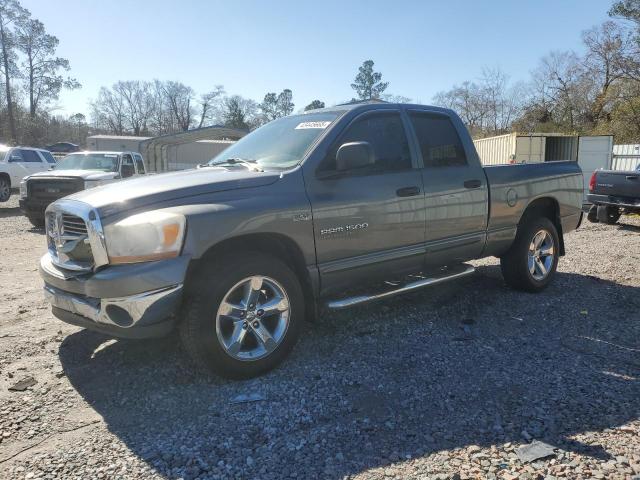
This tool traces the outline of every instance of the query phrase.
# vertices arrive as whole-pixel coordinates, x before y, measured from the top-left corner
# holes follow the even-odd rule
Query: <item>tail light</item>
[[[591,176],[589,184],[589,190],[590,192],[594,192],[595,191],[596,183],[596,171],[594,171]]]

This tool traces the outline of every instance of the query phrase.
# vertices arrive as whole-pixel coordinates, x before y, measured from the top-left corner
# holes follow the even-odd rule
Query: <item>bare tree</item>
[[[200,97],[200,118],[198,128],[202,128],[208,120],[209,121],[215,117],[219,116],[220,107],[219,102],[224,94],[225,92],[222,85],[216,85],[212,91],[204,94]]]
[[[55,54],[59,41],[56,37],[46,33],[44,26],[38,19],[25,19],[17,24],[16,46],[24,55],[24,60],[22,64],[22,75],[25,80],[25,88],[28,93],[29,103],[29,117],[35,117],[39,107],[53,100],[57,100],[62,88],[72,89],[79,88],[80,84],[73,78],[62,76],[58,71],[67,71],[71,68],[67,59],[56,57]]]
[[[192,88],[176,81],[168,81],[163,84],[165,99],[176,124],[180,130],[187,131],[191,126],[193,122],[193,107],[192,103],[195,93]]]

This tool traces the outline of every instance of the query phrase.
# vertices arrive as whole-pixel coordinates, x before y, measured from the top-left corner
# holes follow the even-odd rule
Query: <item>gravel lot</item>
[[[640,473],[640,218],[623,217],[617,226],[587,224],[566,238],[568,255],[561,260],[557,279],[545,293],[536,295],[513,292],[504,285],[495,258],[477,262],[479,272],[465,280],[350,311],[323,315],[322,322],[311,325],[285,365],[262,378],[238,383],[205,376],[195,371],[174,338],[151,341],[116,341],[54,320],[42,297],[36,262],[44,251],[44,236],[20,215],[15,197],[0,206],[0,441],[0,478],[359,478],[632,478]],[[539,439],[555,448],[551,456],[524,464],[517,450]],[[21,392],[8,389],[29,376],[38,382]],[[235,403],[250,394],[256,401]]]

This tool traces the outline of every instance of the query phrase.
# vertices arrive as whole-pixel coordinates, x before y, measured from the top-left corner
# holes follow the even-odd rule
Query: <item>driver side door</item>
[[[399,111],[388,110],[365,113],[355,118],[329,149],[328,155],[313,174],[306,175],[307,189],[312,208],[317,261],[321,279],[322,294],[346,286],[419,270],[423,263],[425,226],[425,210],[422,177],[409,143],[404,119]],[[344,171],[337,171],[336,154],[339,146],[353,142],[366,142],[371,145],[375,160],[373,164]]]

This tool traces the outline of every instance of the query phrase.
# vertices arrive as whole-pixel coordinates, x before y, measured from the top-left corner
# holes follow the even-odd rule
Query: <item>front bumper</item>
[[[19,198],[19,206],[21,210],[25,215],[30,216],[34,216],[44,218],[45,211],[48,206],[53,201],[40,201],[27,198]]]
[[[49,254],[42,256],[40,264],[40,273],[45,283],[44,289],[45,297],[51,304],[53,314],[64,322],[124,338],[141,338],[162,336],[168,333],[175,327],[177,314],[182,301],[183,284],[189,260],[189,257],[178,257],[173,259],[146,263],[107,267],[96,273],[74,274],[58,268],[51,261]]]

